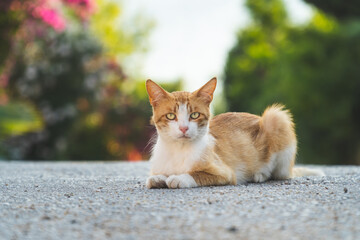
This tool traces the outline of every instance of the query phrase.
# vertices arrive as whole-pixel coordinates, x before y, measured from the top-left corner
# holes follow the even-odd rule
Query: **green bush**
[[[358,65],[360,58],[360,22],[359,18],[348,21],[339,21],[317,11],[309,24],[302,26],[293,26],[289,24],[281,0],[256,0],[246,2],[254,19],[253,24],[239,33],[238,42],[229,54],[225,71],[225,95],[230,111],[245,111],[260,114],[269,105],[276,102],[284,103],[291,111],[295,118],[299,143],[299,151],[298,160],[303,163],[342,164],[360,164],[360,69]]]

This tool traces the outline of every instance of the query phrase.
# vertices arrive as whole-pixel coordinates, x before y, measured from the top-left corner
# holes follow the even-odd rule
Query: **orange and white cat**
[[[297,142],[291,115],[282,105],[274,105],[267,108],[261,117],[247,113],[238,113],[230,112],[211,117],[209,107],[218,81],[214,77],[202,87],[194,92],[167,92],[151,80],[147,80],[146,87],[153,110],[152,120],[156,127],[158,135],[157,141],[153,149],[151,159],[151,175],[146,182],[147,188],[184,188],[217,185],[233,185],[246,182],[263,182],[270,179],[287,179],[299,176],[307,176],[311,175],[324,176],[322,171],[303,168],[294,168],[295,159],[297,148]]]

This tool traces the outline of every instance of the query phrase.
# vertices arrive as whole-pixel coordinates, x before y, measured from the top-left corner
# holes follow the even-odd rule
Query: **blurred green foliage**
[[[14,134],[20,134],[26,131],[33,130],[37,130],[41,129],[42,125],[41,118],[34,109],[27,105],[23,103],[17,103],[13,102],[4,106],[0,106],[0,114],[1,118],[0,127],[1,137],[0,135],[0,140],[10,136]]]
[[[154,130],[149,124],[151,114],[143,81],[138,81],[124,72],[122,64],[130,56],[135,53],[139,54],[145,50],[147,36],[153,23],[144,18],[136,20],[130,31],[125,31],[121,24],[121,9],[119,4],[105,0],[97,0],[95,9],[94,1],[80,0],[60,0],[56,6],[50,1],[25,1],[14,0],[0,6],[0,10],[6,14],[0,17],[0,27],[10,22],[11,28],[0,28],[1,39],[0,46],[6,46],[7,52],[2,52],[0,66],[0,158],[31,160],[139,160],[147,157],[148,152],[144,150]]]
[[[297,127],[297,131],[299,142],[299,150],[298,161],[304,163],[341,164],[360,164],[360,70],[359,66],[360,58],[360,15],[355,11],[351,20],[336,19],[317,10],[311,22],[305,25],[295,26],[289,24],[282,1],[278,0],[248,0],[247,5],[253,18],[253,24],[239,32],[237,44],[229,53],[225,71],[225,97],[230,111],[245,111],[260,114],[269,105],[276,102],[284,103],[293,113]]]
[[[344,20],[354,18],[359,18],[360,14],[360,1],[356,0],[349,0],[345,1],[339,0],[329,0],[325,1],[321,0],[305,0],[305,2],[312,4],[323,11],[332,15],[339,19]]]

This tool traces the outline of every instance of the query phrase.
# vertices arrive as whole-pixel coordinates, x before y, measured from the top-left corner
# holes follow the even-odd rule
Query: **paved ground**
[[[158,190],[147,190],[144,185],[149,166],[147,163],[48,163],[0,162],[0,239],[181,239],[360,239],[360,167],[322,167],[328,177],[307,177],[284,181],[274,181],[261,184],[251,184],[221,187],[209,187],[179,190],[162,189]]]

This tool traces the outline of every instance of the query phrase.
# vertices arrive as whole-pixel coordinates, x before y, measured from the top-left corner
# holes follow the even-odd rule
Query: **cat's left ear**
[[[214,77],[203,86],[201,88],[194,92],[192,93],[199,97],[201,97],[207,102],[210,104],[213,98],[213,94],[216,88],[217,82],[217,81],[216,77]]]

